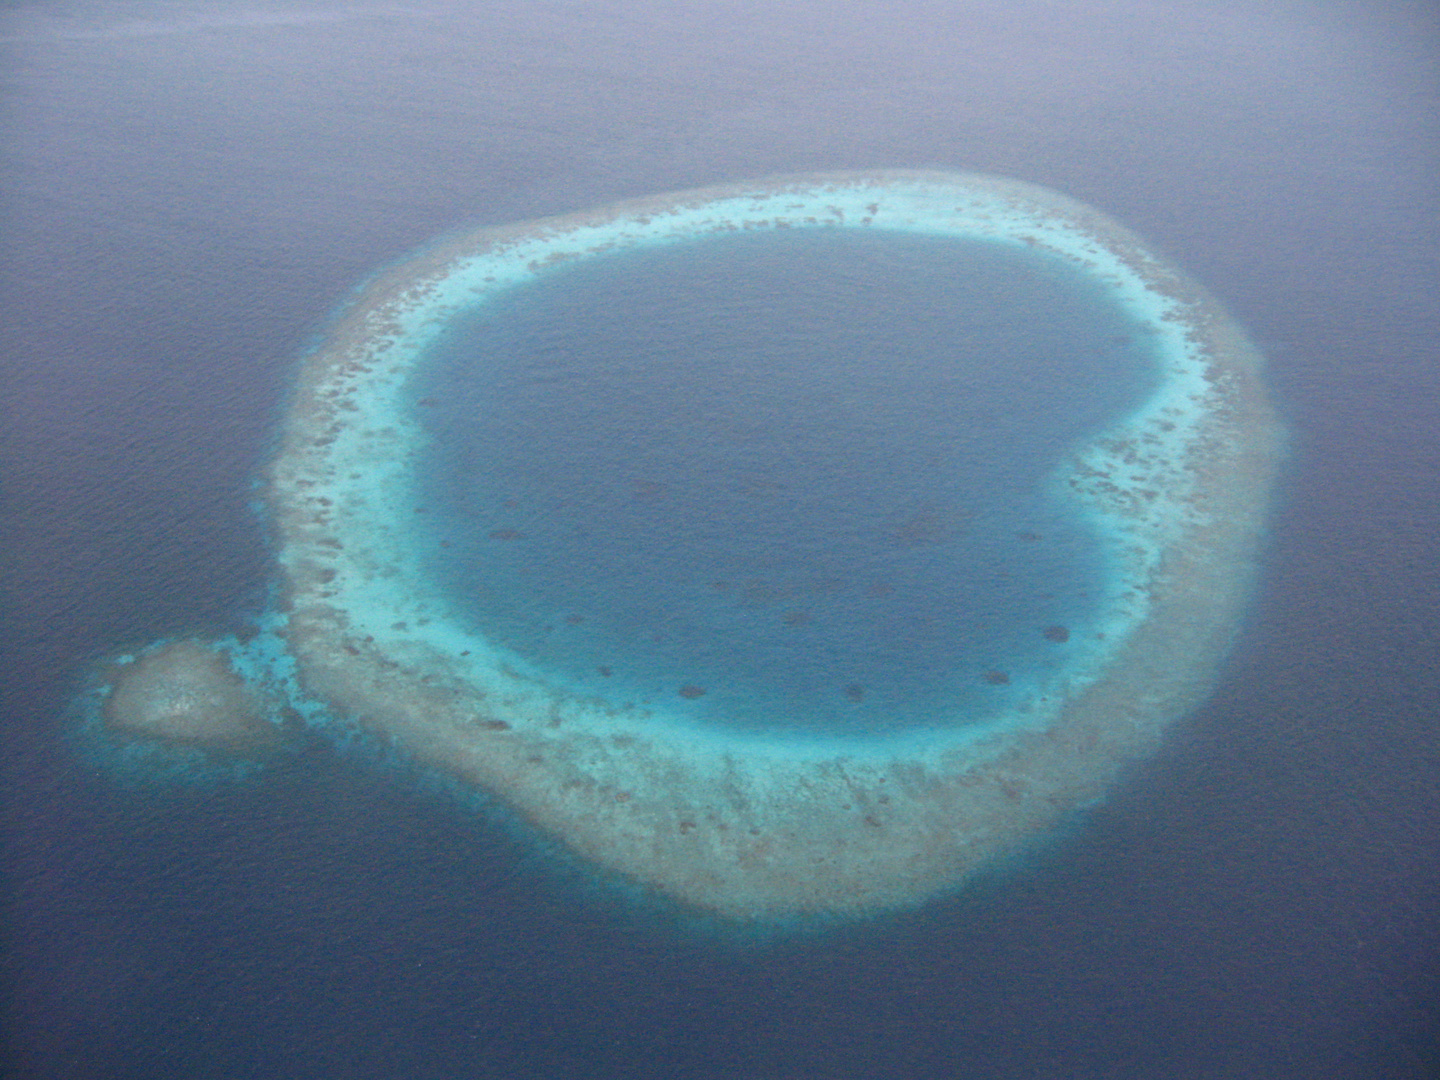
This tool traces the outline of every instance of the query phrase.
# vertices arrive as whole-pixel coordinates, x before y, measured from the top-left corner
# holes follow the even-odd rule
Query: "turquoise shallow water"
[[[428,567],[477,627],[578,690],[622,702],[660,702],[724,724],[848,732],[877,731],[984,712],[1036,688],[1085,627],[1105,570],[1084,527],[1046,494],[1046,479],[1067,448],[1140,400],[1151,383],[1146,341],[1092,283],[1055,264],[997,246],[892,233],[856,235],[816,231],[737,236],[594,259],[513,291],[453,326],[410,389],[432,439],[418,469]]]

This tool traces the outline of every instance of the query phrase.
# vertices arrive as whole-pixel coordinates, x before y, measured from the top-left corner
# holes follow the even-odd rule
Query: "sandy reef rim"
[[[1263,387],[1261,357],[1217,302],[1123,227],[1075,200],[1026,183],[972,174],[890,171],[792,176],[631,200],[607,208],[445,237],[366,282],[304,362],[267,485],[283,582],[266,649],[298,696],[340,721],[358,725],[455,779],[489,793],[594,866],[728,918],[851,917],[914,904],[955,888],[1019,845],[1104,795],[1125,763],[1152,749],[1166,728],[1207,696],[1248,601],[1281,435]],[[574,260],[742,231],[834,228],[895,230],[1005,245],[1079,269],[1154,336],[1158,381],[1142,403],[1057,461],[1051,487],[1093,531],[1110,570],[1096,638],[1077,645],[1064,669],[1017,704],[985,716],[939,717],[924,731],[847,739],[735,732],[693,722],[658,705],[636,707],[574,693],[470,628],[422,570],[414,525],[414,461],[424,436],[406,401],[406,383],[451,318]]]

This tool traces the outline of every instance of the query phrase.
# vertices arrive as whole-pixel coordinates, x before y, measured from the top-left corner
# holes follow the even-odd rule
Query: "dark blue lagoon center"
[[[1107,566],[1074,501],[1056,498],[1055,470],[1075,446],[1142,402],[1157,383],[1153,338],[1093,279],[1057,258],[991,242],[877,230],[768,230],[629,250],[572,263],[490,298],[431,345],[410,383],[410,405],[428,437],[416,469],[425,570],[473,628],[576,692],[679,712],[720,725],[866,734],[960,721],[1035,694],[1093,627]]]

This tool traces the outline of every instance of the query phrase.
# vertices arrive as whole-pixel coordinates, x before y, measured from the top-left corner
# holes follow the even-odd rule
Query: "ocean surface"
[[[1079,509],[1057,496],[1053,473],[1071,450],[1140,404],[1157,380],[1147,334],[1094,283],[1056,263],[986,244],[887,233],[795,233],[779,231],[588,260],[487,304],[436,348],[410,391],[430,442],[418,469],[429,570],[470,623],[579,693],[666,706],[725,727],[842,734],[879,733],[984,716],[1021,698],[1067,657],[1062,638],[1084,633],[1106,588],[1107,569]],[[705,691],[688,701],[676,697],[680,685]]]
[[[3,73],[3,506],[3,1075],[42,1078],[603,1078],[913,1080],[968,1078],[1418,1078],[1439,1072],[1436,923],[1440,771],[1440,291],[1435,12],[1425,3],[893,3],[339,3],[78,2],[10,6],[0,20]],[[167,636],[234,632],[266,605],[274,578],[258,489],[300,357],[363,278],[446,231],[584,209],[635,196],[782,173],[872,166],[994,172],[1054,187],[1115,216],[1214,292],[1264,349],[1291,442],[1250,618],[1213,696],[1083,821],[966,893],[906,914],[816,935],[745,936],[609,892],[483,807],[450,798],[400,764],[320,740],[246,778],[188,783],[103,767],[82,735],[77,707],[102,658]],[[996,257],[960,281],[935,246],[914,238],[768,236],[584,264],[459,326],[430,371],[434,566],[518,649],[571,674],[658,693],[683,666],[708,688],[696,710],[761,703],[782,678],[795,723],[865,731],[983,691],[952,679],[1043,657],[1045,627],[1080,624],[1098,569],[1034,485],[1055,450],[1144,390],[1143,346],[1067,282]],[[771,559],[778,535],[813,549],[804,566]],[[905,663],[882,663],[864,643],[880,636]],[[986,321],[1003,303],[1046,316]],[[895,359],[876,381],[874,351]]]

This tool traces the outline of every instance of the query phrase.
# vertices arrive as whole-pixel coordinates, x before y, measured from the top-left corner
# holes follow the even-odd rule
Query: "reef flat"
[[[852,917],[917,903],[954,889],[997,858],[1104,795],[1125,763],[1152,749],[1165,729],[1208,695],[1248,600],[1281,435],[1263,389],[1261,357],[1216,301],[1117,223],[1067,197],[1023,183],[981,176],[920,171],[805,175],[659,196],[583,213],[446,238],[366,284],[304,363],[266,485],[284,583],[276,621],[304,695],[334,717],[358,725],[450,777],[488,792],[583,859],[683,902],[731,918]],[[1093,534],[1109,568],[1093,632],[1068,643],[1065,664],[1035,691],[986,715],[938,716],[916,731],[844,739],[802,735],[753,716],[740,732],[698,722],[660,703],[632,705],[577,691],[481,634],[424,570],[415,469],[425,435],[405,390],[454,319],[576,260],[745,231],[871,228],[998,244],[1083,272],[1154,337],[1157,377],[1146,399],[1056,461],[1051,487]]]

